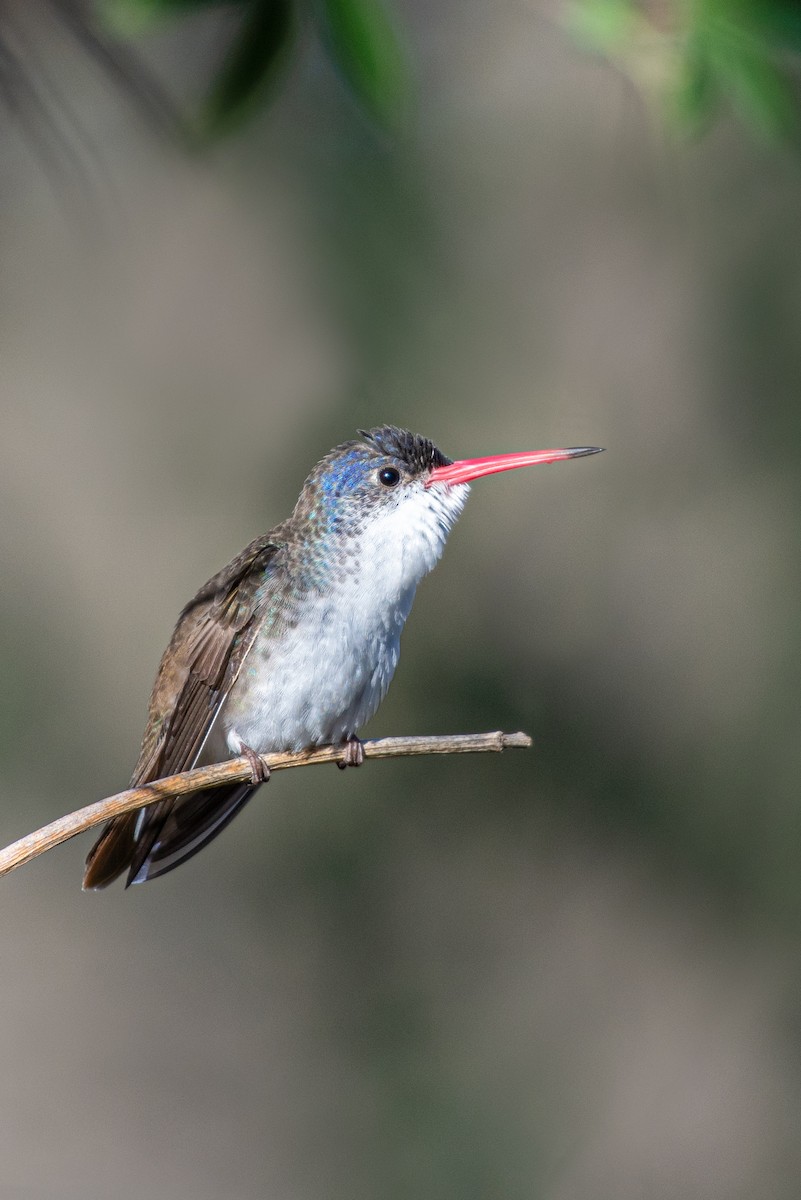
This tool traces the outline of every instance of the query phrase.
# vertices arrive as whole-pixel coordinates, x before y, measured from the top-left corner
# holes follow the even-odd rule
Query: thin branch
[[[70,813],[9,845],[0,852],[0,877],[79,834],[114,817],[140,808],[162,799],[186,795],[204,789],[247,780],[253,776],[248,758],[243,757],[167,777],[138,788],[127,790]],[[398,737],[364,741],[364,758],[384,758],[436,754],[499,752],[507,748],[529,748],[533,740],[525,733],[493,732],[463,735]],[[343,746],[324,746],[303,752],[264,755],[262,761],[272,771],[341,761]]]

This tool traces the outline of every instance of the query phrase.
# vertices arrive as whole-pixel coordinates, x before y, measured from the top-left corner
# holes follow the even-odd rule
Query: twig
[[[247,780],[252,776],[252,767],[247,758],[241,757],[161,779],[141,787],[121,792],[68,814],[11,844],[0,852],[0,877],[79,834],[112,818],[166,798],[181,796],[204,789]],[[383,758],[435,754],[499,752],[507,748],[529,748],[533,740],[525,733],[492,732],[466,735],[400,737],[364,741],[364,758]],[[341,761],[342,746],[324,746],[304,752],[264,755],[263,762],[271,771]]]

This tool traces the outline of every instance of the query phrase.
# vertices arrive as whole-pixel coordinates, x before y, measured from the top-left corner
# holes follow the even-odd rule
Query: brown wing
[[[220,706],[237,677],[260,626],[263,611],[274,595],[270,577],[285,544],[273,534],[254,541],[238,558],[205,585],[183,611],[161,661],[150,702],[148,722],[131,785],[135,787],[193,767]],[[103,888],[128,867],[130,882],[137,877],[168,821],[180,829],[187,853],[176,857],[177,845],[171,846],[172,867],[210,840],[241,807],[252,791],[250,785],[236,785],[175,800],[161,801],[139,812],[110,820],[87,857],[83,888]],[[165,872],[153,869],[146,877]]]

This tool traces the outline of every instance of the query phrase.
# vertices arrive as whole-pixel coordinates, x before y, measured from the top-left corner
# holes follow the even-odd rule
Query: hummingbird
[[[385,424],[335,447],[310,471],[291,517],[254,541],[198,591],[182,612],[160,664],[150,700],[148,719],[131,786],[136,787],[182,771],[244,755],[251,762],[250,780],[157,802],[108,822],[87,857],[83,889],[101,889],[127,871],[126,887],[162,876],[197,853],[223,830],[270,775],[259,756],[273,752],[298,751],[323,744],[342,745],[341,767],[360,765],[364,755],[358,733],[385,696],[399,659],[400,638],[419,582],[438,562],[451,529],[463,509],[473,480],[496,472],[596,454],[601,447],[554,449],[451,461],[428,438]]]

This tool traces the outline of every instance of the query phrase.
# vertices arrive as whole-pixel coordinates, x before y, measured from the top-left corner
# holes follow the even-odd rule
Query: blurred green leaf
[[[718,21],[712,26],[713,34],[708,41],[709,62],[717,77],[742,117],[754,128],[772,138],[788,137],[798,129],[798,102],[793,88],[782,66],[766,44],[755,33],[753,27],[728,21]]]
[[[797,0],[674,0],[655,5],[644,0],[569,0],[566,11],[569,28],[578,38],[615,61],[649,96],[656,92],[668,99],[668,108],[680,126],[695,132],[708,123],[720,101],[728,97],[739,116],[755,129],[774,140],[792,138],[799,130],[799,97],[792,74],[801,46],[801,2]]]
[[[319,11],[323,35],[336,64],[353,91],[384,124],[395,126],[403,123],[407,113],[411,94],[410,73],[406,54],[391,16],[379,0],[319,0]]]
[[[672,111],[679,125],[693,133],[699,132],[711,119],[720,97],[720,91],[716,77],[708,57],[705,44],[695,40],[684,57],[680,67],[680,76],[672,100]]]
[[[290,43],[293,23],[290,0],[253,0],[248,6],[244,21],[220,71],[213,83],[206,101],[201,126],[203,132],[218,132],[220,128],[240,121],[262,96],[275,77]]]
[[[765,2],[753,5],[754,20],[758,22],[766,37],[789,50],[801,50],[801,6],[797,0],[765,0]]]
[[[632,0],[573,0],[567,11],[567,24],[572,34],[593,49],[608,53],[617,51],[629,41],[639,21],[639,15]]]

